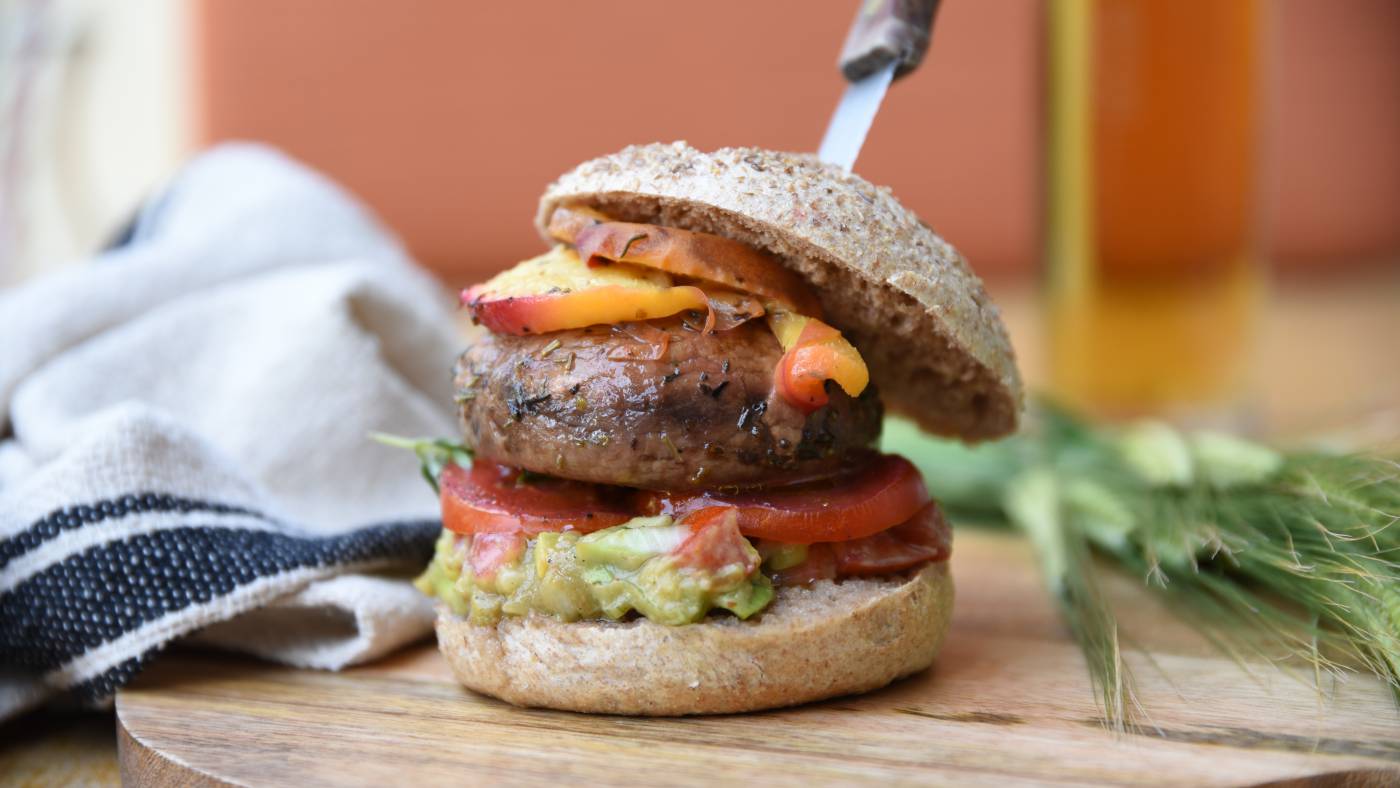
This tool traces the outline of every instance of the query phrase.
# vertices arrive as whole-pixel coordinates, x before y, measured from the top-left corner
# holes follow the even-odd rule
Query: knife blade
[[[930,41],[932,21],[940,0],[863,0],[844,45],[839,63],[844,77],[850,81],[830,121],[818,152],[821,160],[841,167],[849,173],[858,156],[891,81],[910,73],[921,61]]]
[[[851,83],[846,89],[830,121],[819,149],[818,156],[822,161],[838,165],[849,173],[853,166],[895,73],[896,63],[892,61],[886,66],[864,78]]]

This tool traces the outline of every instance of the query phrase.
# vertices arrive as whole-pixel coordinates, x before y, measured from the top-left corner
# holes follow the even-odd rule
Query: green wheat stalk
[[[1319,684],[1324,676],[1361,668],[1382,678],[1400,703],[1400,462],[1385,456],[1277,451],[1222,434],[1180,432],[1159,423],[1112,429],[1094,426],[1050,405],[1041,406],[1032,428],[1010,440],[975,449],[918,439],[906,425],[894,424],[885,448],[909,454],[948,508],[980,519],[1003,518],[1024,532],[1032,543],[1047,586],[1085,657],[1109,726],[1123,730],[1144,716],[1123,658],[1114,612],[1098,589],[1095,553],[1137,578],[1227,653],[1241,661],[1251,656],[1307,667]]]

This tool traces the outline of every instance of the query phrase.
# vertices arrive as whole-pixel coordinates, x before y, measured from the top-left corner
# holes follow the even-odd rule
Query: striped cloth
[[[62,693],[88,704],[102,704],[170,641],[185,638],[295,664],[332,669],[383,654],[431,631],[431,608],[405,580],[426,562],[440,521],[413,458],[366,440],[370,430],[439,436],[453,432],[448,368],[457,348],[449,298],[356,203],[322,177],[265,148],[241,145],[218,148],[192,161],[140,214],[118,244],[89,262],[0,294],[0,719]]]

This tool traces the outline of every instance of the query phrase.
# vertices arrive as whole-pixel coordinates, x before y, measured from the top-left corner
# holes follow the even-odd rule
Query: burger
[[[886,406],[933,433],[978,441],[1014,431],[1021,407],[1021,386],[999,314],[959,254],[883,189],[807,156],[736,147],[707,154],[678,143],[637,146],[582,164],[546,189],[536,221],[549,250],[463,292],[463,305],[480,329],[453,369],[462,437],[432,474],[440,492],[444,530],[418,587],[438,598],[437,641],[455,675],[467,688],[523,706],[637,715],[676,715],[749,711],[868,691],[930,666],[945,636],[953,598],[950,529],[914,464],[876,449]]]

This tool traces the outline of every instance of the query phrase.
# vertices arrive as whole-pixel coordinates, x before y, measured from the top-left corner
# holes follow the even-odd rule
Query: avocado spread
[[[530,539],[523,550],[497,565],[489,576],[474,576],[470,556],[472,537],[444,531],[436,544],[434,560],[416,582],[417,588],[444,601],[454,613],[480,624],[494,623],[502,616],[522,616],[533,610],[567,621],[597,618],[620,619],[633,611],[661,624],[677,625],[699,621],[716,608],[746,618],[763,609],[773,598],[773,584],[758,567],[759,557],[752,544],[744,543],[755,559],[747,564],[734,562],[714,569],[680,565],[673,553],[689,534],[688,527],[675,525],[669,516],[635,518],[624,524],[585,535],[571,531],[541,533]]]

